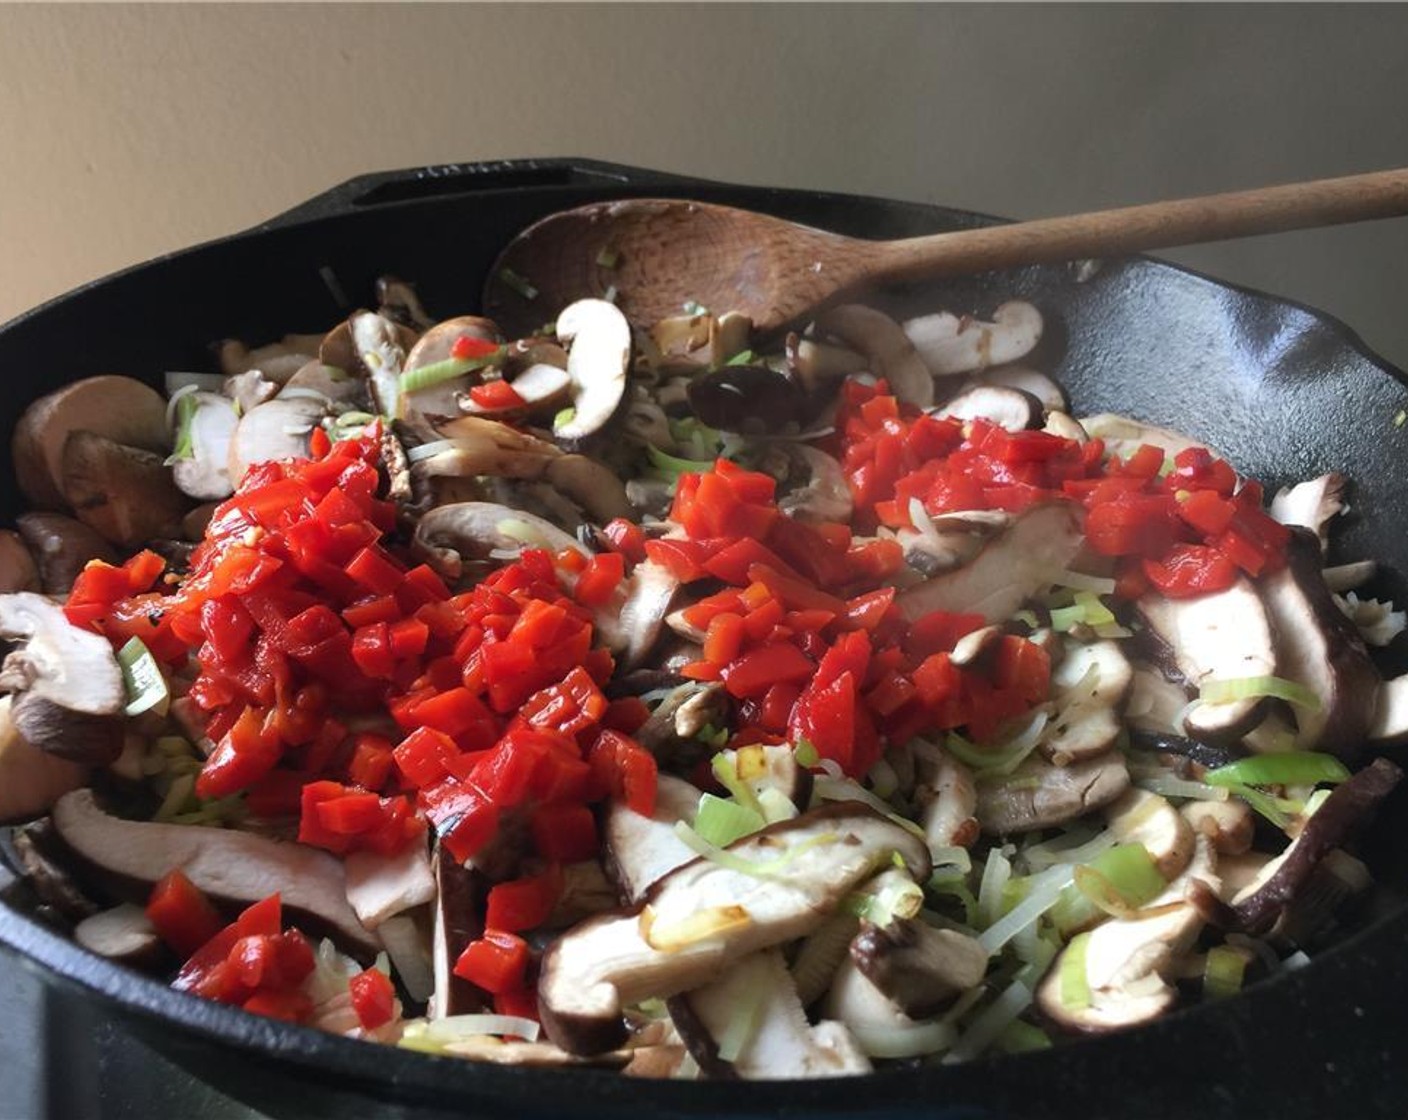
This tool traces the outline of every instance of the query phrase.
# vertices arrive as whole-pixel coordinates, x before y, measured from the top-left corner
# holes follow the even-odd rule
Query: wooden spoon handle
[[[876,244],[871,263],[874,278],[900,279],[954,275],[1023,265],[1107,256],[1296,229],[1408,215],[1408,168],[1162,202]]]

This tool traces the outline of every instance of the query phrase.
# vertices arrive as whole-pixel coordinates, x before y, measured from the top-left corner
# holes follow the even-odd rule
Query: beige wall
[[[1028,215],[1408,163],[1403,67],[1408,11],[1400,7],[707,5],[549,6],[122,6],[0,7],[0,320],[100,273],[252,224],[360,171],[431,162],[543,154],[588,155],[741,181],[852,190]],[[1402,293],[1408,285],[1408,220],[1372,227],[1291,235],[1183,254],[1180,259],[1338,311],[1399,363],[1408,364]]]

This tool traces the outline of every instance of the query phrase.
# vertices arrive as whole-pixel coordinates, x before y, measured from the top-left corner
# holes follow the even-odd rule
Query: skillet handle
[[[346,181],[255,227],[263,231],[392,204],[528,188],[561,187],[658,187],[662,189],[687,184],[698,185],[700,180],[686,176],[589,159],[569,158],[547,158],[443,164],[362,175]]]

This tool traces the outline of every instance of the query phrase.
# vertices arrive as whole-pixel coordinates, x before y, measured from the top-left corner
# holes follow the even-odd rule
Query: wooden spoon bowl
[[[592,204],[550,215],[518,234],[499,256],[484,287],[484,308],[506,329],[532,329],[576,299],[612,297],[631,322],[647,324],[697,305],[713,312],[737,311],[750,316],[757,332],[767,334],[801,318],[832,297],[872,283],[967,274],[1015,266],[1112,255],[1287,230],[1408,214],[1408,168],[884,242],[850,238],[757,213],[689,200],[637,199]]]

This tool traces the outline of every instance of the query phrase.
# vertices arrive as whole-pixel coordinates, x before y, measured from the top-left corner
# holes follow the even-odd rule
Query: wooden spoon
[[[718,313],[734,309],[751,317],[756,330],[765,334],[788,324],[840,293],[880,282],[952,276],[1023,265],[1073,260],[1408,214],[1408,168],[890,241],[859,240],[749,211],[683,199],[631,199],[592,204],[550,215],[521,232],[498,257],[484,288],[484,309],[506,328],[526,328],[543,323],[576,299],[615,293],[616,302],[632,322],[649,323],[679,313],[691,302]]]

